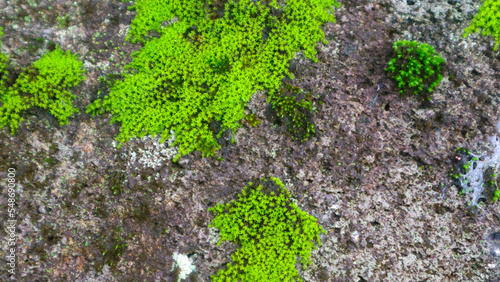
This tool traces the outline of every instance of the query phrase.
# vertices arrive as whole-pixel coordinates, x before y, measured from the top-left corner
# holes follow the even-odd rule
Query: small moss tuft
[[[273,97],[272,102],[273,108],[277,109],[279,117],[285,119],[293,139],[297,140],[306,141],[311,136],[315,134],[315,129],[312,120],[312,114],[315,109],[313,106],[311,93],[304,93],[303,90],[298,87],[285,83],[280,91],[281,95],[277,95]]]
[[[5,91],[4,89],[5,85],[5,81],[7,78],[8,73],[6,69],[7,67],[7,63],[8,59],[7,56],[0,51],[0,94],[1,94]],[[1,26],[0,29],[0,48],[1,46],[1,41],[3,34],[3,30]]]
[[[243,190],[236,201],[225,204],[219,204],[208,210],[215,213],[215,217],[209,227],[219,228],[221,237],[219,244],[224,241],[232,241],[240,247],[232,256],[232,263],[228,263],[226,269],[222,269],[215,275],[211,276],[212,281],[289,281],[302,280],[295,266],[297,262],[297,254],[304,269],[312,263],[310,258],[312,249],[316,249],[314,241],[321,245],[319,233],[326,234],[315,218],[300,210],[292,200],[289,192],[278,178],[271,178],[271,182],[264,179],[258,184],[249,183]]]
[[[395,42],[393,47],[396,54],[396,58],[391,59],[388,66],[385,70],[393,74],[392,78],[396,81],[401,94],[413,94],[431,100],[431,94],[436,86],[437,87],[443,78],[441,71],[441,65],[445,63],[444,59],[440,55],[436,53],[433,47],[427,44],[414,41],[403,40]]]
[[[67,89],[78,85],[83,79],[83,63],[77,59],[76,54],[71,54],[69,50],[64,53],[57,45],[54,50],[46,54],[40,59],[24,70],[17,79],[13,86],[0,92],[3,105],[0,109],[0,128],[10,124],[11,134],[14,134],[23,118],[21,116],[22,112],[34,106],[46,109],[59,120],[60,124],[67,124],[69,116],[80,111],[72,106],[72,99],[77,97],[70,93]]]
[[[250,126],[254,127],[260,124],[262,122],[256,118],[254,114],[250,114],[245,116],[245,119]]]

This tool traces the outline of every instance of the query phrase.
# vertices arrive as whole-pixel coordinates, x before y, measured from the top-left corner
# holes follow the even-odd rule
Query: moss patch
[[[211,277],[213,281],[290,281],[294,279],[301,280],[295,266],[297,262],[297,254],[304,269],[311,264],[310,256],[312,250],[316,248],[314,241],[321,245],[319,233],[326,233],[318,223],[315,218],[300,210],[290,198],[290,194],[278,178],[271,178],[271,181],[263,180],[261,184],[255,184],[251,183],[243,189],[238,200],[224,205],[220,203],[208,210],[215,213],[215,217],[209,227],[219,228],[221,237],[218,245],[224,241],[232,241],[240,247],[232,257],[232,262],[227,265],[226,269],[220,270],[217,275]]]
[[[204,156],[213,156],[221,146],[216,140],[228,130],[234,134],[245,116],[244,107],[254,92],[265,89],[269,89],[269,99],[274,98],[284,75],[293,76],[288,70],[288,63],[298,51],[304,50],[305,56],[316,62],[316,43],[320,40],[326,44],[320,25],[327,22],[335,22],[332,8],[340,6],[335,0],[319,1],[290,0],[284,5],[274,1],[171,1],[167,3],[161,1],[143,0],[128,8],[138,11],[127,37],[134,42],[144,42],[144,47],[133,55],[133,62],[125,67],[130,71],[123,81],[117,81],[113,86],[109,95],[92,103],[87,109],[87,113],[97,114],[109,111],[113,116],[111,122],[121,122],[121,129],[117,138],[119,146],[133,137],[162,134],[162,142],[170,137],[170,129],[176,133],[175,145],[179,145],[179,150],[174,160],[193,151],[201,151]],[[215,132],[209,125],[215,121],[222,124]]]

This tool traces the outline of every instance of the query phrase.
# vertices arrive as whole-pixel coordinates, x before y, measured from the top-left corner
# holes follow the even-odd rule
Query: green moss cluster
[[[454,164],[450,174],[448,175],[454,179],[458,179],[463,175],[467,174],[469,172],[472,165],[472,161],[476,161],[479,159],[471,157],[471,152],[467,149],[460,147],[456,149],[456,154],[454,158]]]
[[[14,134],[23,118],[21,116],[23,111],[35,106],[46,109],[59,120],[60,124],[67,124],[70,115],[80,111],[72,106],[72,99],[77,97],[67,90],[79,84],[84,78],[82,69],[83,63],[77,59],[76,54],[70,54],[70,51],[63,52],[57,45],[54,50],[46,54],[41,58],[23,71],[12,86],[7,89],[3,89],[1,93],[1,100],[3,104],[0,110],[0,128],[10,124],[11,134]]]
[[[492,173],[486,173],[485,171],[485,189],[492,191],[493,195],[492,194],[492,198],[494,202],[498,201],[499,198],[500,200],[500,190],[498,186],[497,179],[498,176],[495,170],[493,170]]]
[[[4,91],[5,83],[6,78],[8,74],[7,69],[7,65],[8,57],[0,51],[0,93],[2,93]],[[3,29],[4,28],[0,27],[0,48],[1,46],[1,39],[3,35]]]
[[[232,256],[232,263],[228,264],[226,269],[221,270],[215,275],[211,277],[213,281],[293,281],[301,279],[295,266],[297,262],[297,254],[301,258],[300,261],[304,269],[311,264],[310,255],[312,250],[316,248],[314,241],[321,245],[319,233],[326,233],[313,217],[302,211],[291,200],[289,192],[278,178],[271,178],[272,181],[263,180],[259,185],[251,183],[243,189],[238,200],[225,205],[219,204],[208,210],[215,213],[215,217],[210,225],[219,229],[221,238],[217,245],[224,241],[232,241],[240,247]]]
[[[497,200],[500,199],[500,190],[497,190],[494,192],[493,201],[497,202],[495,201],[499,201]]]
[[[245,118],[246,122],[251,126],[254,127],[260,124],[261,122],[261,121],[257,119],[257,117],[253,114],[248,114],[250,115],[246,115]]]
[[[479,9],[479,12],[475,16],[471,24],[464,31],[463,37],[466,37],[472,33],[476,33],[481,29],[481,34],[485,36],[492,35],[495,39],[494,51],[498,51],[498,48],[500,44],[500,0],[486,0],[483,4]]]
[[[401,94],[408,93],[416,95],[431,100],[430,96],[435,87],[438,86],[442,79],[441,65],[445,63],[444,59],[440,55],[436,53],[433,47],[427,44],[414,41],[401,40],[394,43],[393,47],[397,57],[391,59],[386,70],[391,73],[399,88]]]
[[[280,91],[282,95],[277,95],[272,99],[273,108],[278,109],[278,115],[282,118],[286,117],[289,130],[292,134],[292,138],[303,141],[306,141],[311,135],[315,133],[314,125],[312,122],[312,116],[313,110],[312,97],[311,93],[303,93],[303,90],[298,87],[285,83]],[[298,96],[303,96],[301,99],[297,99]]]
[[[174,131],[176,136],[175,145],[179,145],[179,150],[173,161],[193,151],[201,151],[204,156],[212,156],[220,146],[216,140],[228,129],[234,134],[245,116],[244,108],[253,93],[260,90],[269,89],[269,102],[278,90],[284,75],[294,76],[288,72],[288,63],[298,51],[304,50],[305,56],[316,62],[316,42],[321,40],[326,44],[320,25],[326,22],[334,22],[333,6],[340,6],[335,0],[291,0],[282,5],[275,1],[254,1],[250,0],[230,1],[173,0],[168,2],[157,0],[139,0],[130,8],[138,11],[126,38],[143,43],[144,47],[133,55],[133,62],[125,68],[131,71],[124,80],[115,83],[108,96],[91,104],[87,109],[87,113],[98,114],[108,111],[112,113],[112,122],[121,122],[121,129],[117,139],[121,145],[132,137],[161,134],[162,142],[170,137],[170,130]],[[222,124],[216,131],[208,125],[213,122]],[[160,37],[153,37],[151,31],[155,31]],[[177,22],[172,21],[177,15]]]

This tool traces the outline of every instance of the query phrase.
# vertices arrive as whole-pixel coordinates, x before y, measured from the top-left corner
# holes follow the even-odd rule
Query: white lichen
[[[174,262],[172,266],[172,272],[176,267],[180,268],[180,272],[178,278],[178,282],[182,280],[182,279],[186,279],[190,273],[195,271],[197,269],[196,268],[192,263],[190,259],[187,255],[175,253],[173,254],[173,258]]]
[[[139,148],[137,153],[132,151],[126,156],[130,158],[127,166],[133,166],[134,162],[138,161],[143,167],[149,167],[155,169],[155,170],[161,167],[162,163],[165,161],[173,159],[178,152],[178,148],[172,146],[175,139],[175,135],[172,129],[171,132],[171,138],[164,143],[160,143],[161,138],[162,137],[158,135],[154,137],[148,136],[144,136],[140,142],[144,144],[144,149]],[[136,170],[140,169],[140,167],[135,167]]]

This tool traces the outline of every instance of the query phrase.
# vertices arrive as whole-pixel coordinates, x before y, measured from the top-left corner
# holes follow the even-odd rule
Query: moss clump
[[[312,120],[313,106],[311,93],[303,93],[303,90],[298,87],[285,83],[280,91],[281,95],[276,95],[272,101],[273,108],[277,109],[278,113],[278,116],[285,119],[290,131],[292,134],[292,138],[298,140],[305,141],[316,132]]]
[[[493,200],[494,201],[496,202],[499,198],[500,200],[500,190],[496,190],[494,193]]]
[[[1,52],[0,53],[0,93],[3,93],[5,85],[5,81],[7,77],[8,73],[6,69],[7,67],[7,61],[8,59],[6,55]],[[0,27],[0,48],[1,46],[1,39],[3,35],[3,29],[4,28]]]
[[[479,12],[475,16],[471,24],[464,31],[463,37],[465,38],[472,33],[480,32],[479,31],[480,28],[482,30],[481,34],[485,36],[492,35],[495,39],[494,51],[498,51],[498,48],[500,44],[500,0],[486,0],[483,4],[479,9]]]
[[[250,126],[254,127],[260,124],[262,122],[256,118],[254,114],[250,114],[245,116],[245,119]]]
[[[76,54],[70,54],[69,50],[65,53],[57,46],[54,50],[46,54],[40,59],[24,70],[17,79],[13,86],[3,90],[0,94],[3,105],[0,109],[0,128],[10,124],[11,134],[14,134],[23,118],[21,116],[23,111],[35,106],[46,109],[59,120],[60,124],[67,124],[69,116],[80,111],[72,105],[72,99],[77,97],[68,91],[68,88],[78,85],[84,78],[82,69],[83,63],[77,59]]]
[[[427,44],[414,41],[401,40],[394,43],[393,47],[396,54],[396,58],[391,59],[386,70],[392,74],[392,78],[397,82],[401,94],[408,93],[416,95],[431,100],[430,96],[435,87],[438,86],[442,79],[443,79],[440,66],[446,62],[440,55],[436,53],[433,47]]]
[[[288,63],[298,51],[304,50],[305,56],[317,62],[315,46],[319,40],[326,44],[320,24],[335,21],[333,6],[340,6],[335,0],[292,0],[280,5],[277,0],[265,1],[242,0],[238,1],[227,1],[175,0],[171,1],[139,0],[130,8],[138,11],[127,38],[144,43],[144,47],[133,55],[133,62],[126,67],[130,71],[123,80],[114,84],[109,95],[92,103],[87,109],[87,113],[98,114],[108,111],[112,113],[112,122],[121,122],[121,129],[117,138],[120,146],[132,137],[162,134],[162,142],[171,137],[170,130],[175,132],[175,145],[179,145],[179,150],[173,161],[193,151],[201,151],[204,156],[213,156],[220,145],[216,140],[228,129],[234,134],[245,116],[244,107],[254,92],[269,89],[269,100],[278,92],[284,74],[293,77],[288,70]],[[214,122],[223,124],[214,131],[209,125]],[[156,31],[160,38],[151,36],[150,31]]]
[[[498,172],[498,167],[491,167],[484,171],[484,179],[485,193],[484,193],[486,197],[492,198],[493,202],[496,202],[500,197],[500,190],[498,184]]]
[[[208,210],[215,213],[215,217],[210,225],[219,229],[221,238],[217,245],[224,241],[232,241],[240,247],[231,257],[233,261],[227,265],[226,269],[220,271],[215,275],[211,277],[213,281],[290,281],[301,280],[295,266],[297,262],[297,254],[301,258],[300,261],[304,269],[311,264],[310,255],[312,250],[316,248],[314,241],[321,245],[319,233],[326,233],[317,222],[315,218],[302,211],[291,200],[289,192],[278,178],[271,178],[272,182],[265,180],[259,185],[251,183],[245,187],[239,196],[239,200],[225,205],[219,204]]]

